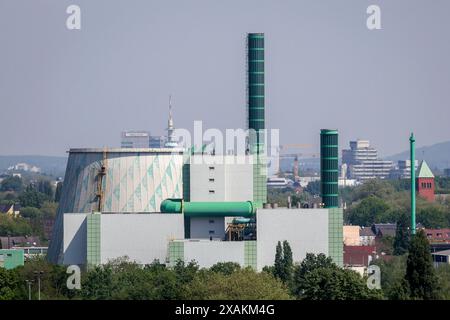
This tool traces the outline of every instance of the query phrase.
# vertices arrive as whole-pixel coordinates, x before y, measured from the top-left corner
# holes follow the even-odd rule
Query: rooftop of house
[[[437,255],[446,256],[450,256],[450,248],[449,250],[445,250],[432,253],[432,255]]]
[[[373,232],[378,236],[395,236],[396,232],[396,223],[387,223],[383,224],[373,224],[372,229]]]

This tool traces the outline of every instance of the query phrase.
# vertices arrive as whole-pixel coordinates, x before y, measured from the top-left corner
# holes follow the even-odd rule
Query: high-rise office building
[[[358,140],[356,141],[350,141],[350,149],[346,149],[342,151],[342,162],[348,165],[348,178],[360,180],[364,180],[377,178],[382,179],[388,178],[393,167],[392,161],[382,160],[378,158],[377,149],[370,146],[370,142],[367,140]]]
[[[149,142],[150,132],[146,131],[123,131],[121,137],[121,147],[124,148],[148,148],[149,146]]]

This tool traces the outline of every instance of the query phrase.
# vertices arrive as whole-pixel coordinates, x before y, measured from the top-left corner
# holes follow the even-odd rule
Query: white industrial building
[[[342,265],[342,210],[338,208],[320,209],[264,209],[253,202],[253,170],[252,157],[197,155],[187,155],[173,150],[133,149],[126,150],[75,149],[70,151],[69,160],[52,251],[48,253],[51,261],[69,265],[74,264],[86,266],[106,263],[110,260],[126,256],[140,264],[148,264],[156,260],[172,266],[178,260],[188,261],[195,260],[202,267],[209,267],[218,262],[231,261],[260,270],[265,266],[273,264],[277,242],[287,240],[292,248],[294,261],[301,261],[307,253],[323,253],[332,257],[336,263]],[[244,232],[249,225],[252,229],[249,236],[229,237],[236,228]],[[173,211],[171,205],[179,205]]]

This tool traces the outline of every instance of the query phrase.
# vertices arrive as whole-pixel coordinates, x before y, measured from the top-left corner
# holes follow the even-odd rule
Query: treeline
[[[351,188],[344,188],[340,190],[341,197],[343,202],[347,208],[344,217],[347,224],[363,226],[370,226],[374,223],[395,223],[399,221],[410,214],[410,194],[408,190],[402,187],[403,181],[377,180],[370,180],[359,186]],[[433,204],[417,196],[417,206],[416,210],[417,214],[416,222],[421,224],[426,228],[450,228],[450,199],[442,200],[437,199]]]
[[[226,299],[265,300],[316,299],[378,299],[382,297],[379,292],[370,291],[361,277],[353,271],[340,269],[324,256],[309,255],[305,262],[297,266],[294,277],[288,285],[269,271],[257,272],[250,268],[241,268],[238,264],[230,262],[216,264],[209,269],[199,268],[195,262],[185,263],[179,261],[172,269],[156,261],[150,265],[142,266],[122,258],[101,266],[97,266],[82,273],[81,290],[68,290],[66,284],[67,275],[64,266],[51,265],[42,260],[35,260],[13,270],[0,269],[0,299],[28,299],[28,289],[26,280],[34,281],[32,285],[32,299],[37,299],[37,286],[34,271],[43,271],[41,278],[41,299],[47,299],[128,300],[177,300],[181,299],[192,300]],[[325,279],[329,282],[326,288],[320,289]]]
[[[56,189],[47,177],[40,177],[39,179],[26,181],[18,176],[11,176],[4,179],[0,184],[0,204],[5,206],[14,205],[16,209],[20,212],[20,216],[14,216],[0,215],[0,236],[28,236],[32,235],[39,236],[44,242],[46,241],[43,226],[44,219],[54,219],[61,193],[62,184],[58,183]]]

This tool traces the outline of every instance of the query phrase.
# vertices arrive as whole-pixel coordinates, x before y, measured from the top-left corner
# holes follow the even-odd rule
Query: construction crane
[[[106,176],[107,166],[108,165],[107,158],[107,148],[104,148],[103,153],[103,158],[100,170],[98,171],[97,178],[97,194],[96,194],[98,202],[97,209],[98,213],[103,211],[104,201],[104,192],[103,185],[104,177]]]

